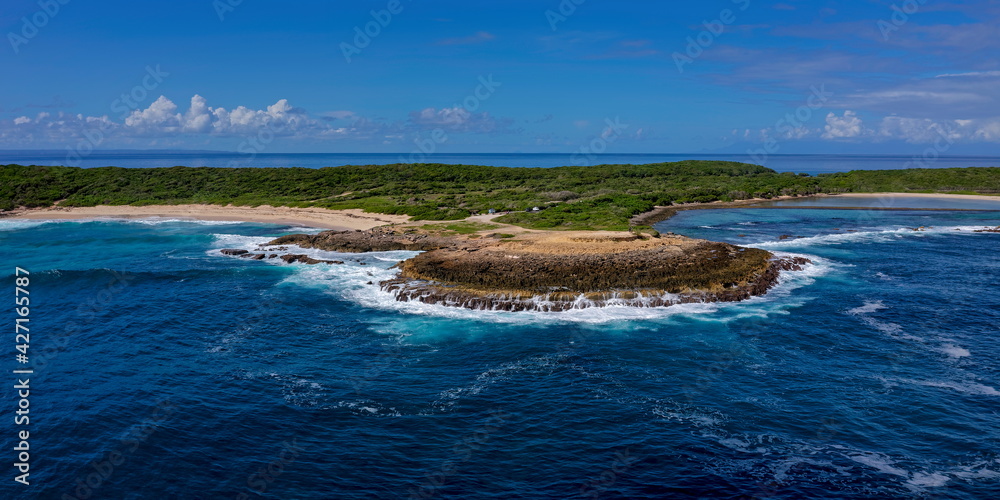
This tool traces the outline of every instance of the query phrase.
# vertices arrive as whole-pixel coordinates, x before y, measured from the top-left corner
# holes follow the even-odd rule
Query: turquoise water
[[[343,266],[324,267],[248,261],[219,255],[220,248],[247,248],[303,228],[245,223],[200,223],[170,220],[54,222],[0,220],[7,292],[13,294],[13,266],[31,271],[32,442],[31,487],[5,485],[2,498],[575,498],[995,498],[1000,496],[1000,352],[999,235],[971,230],[1000,224],[999,212],[963,212],[727,209],[683,212],[658,229],[810,257],[815,264],[785,277],[769,295],[734,304],[693,304],[661,309],[606,308],[554,313],[478,312],[394,301],[371,284],[394,274],[389,267],[414,253],[310,254],[347,261]],[[4,408],[17,406],[11,389],[4,392]]]

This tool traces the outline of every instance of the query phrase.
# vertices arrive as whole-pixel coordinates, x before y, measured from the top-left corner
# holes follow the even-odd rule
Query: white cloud
[[[244,139],[267,131],[275,136],[301,139],[324,140],[352,140],[405,143],[411,135],[433,128],[442,128],[450,132],[476,134],[516,133],[521,131],[513,127],[514,120],[494,117],[488,113],[474,113],[460,107],[438,109],[428,108],[410,113],[408,120],[392,121],[371,120],[346,110],[323,113],[317,118],[311,117],[304,109],[294,107],[284,98],[263,109],[254,109],[244,106],[229,109],[210,106],[206,98],[194,94],[187,109],[182,110],[166,96],[161,96],[143,109],[135,109],[120,122],[114,122],[106,116],[87,116],[62,113],[55,115],[43,112],[34,117],[20,116],[10,120],[0,120],[0,144],[15,144],[19,146],[62,146],[90,137],[100,136],[101,147],[147,144],[180,143],[194,139],[204,141],[220,138]]]
[[[191,100],[191,105],[188,111],[183,118],[183,130],[186,132],[206,132],[211,130],[212,122],[212,115],[211,110],[207,105],[207,100],[199,95],[194,95]]]
[[[505,133],[514,132],[512,120],[496,118],[485,112],[479,113],[473,113],[462,107],[441,108],[443,109],[428,108],[410,113],[410,122],[420,128],[441,128],[460,132],[481,133]]]
[[[134,110],[125,120],[125,125],[133,130],[143,133],[173,133],[181,130],[181,115],[177,113],[177,106],[165,96],[161,96],[144,110]]]
[[[954,126],[950,126],[946,123],[942,124],[930,119],[924,119],[890,116],[884,118],[880,124],[879,135],[888,139],[900,139],[913,144],[931,143],[943,137],[955,140],[962,138],[962,134],[956,131]]]
[[[846,109],[841,117],[832,112],[827,115],[826,120],[825,131],[821,136],[825,139],[833,139],[856,138],[861,136],[864,132],[862,120],[856,114],[856,112]]]
[[[954,73],[946,74],[936,75],[936,78],[944,78],[967,77],[1000,77],[1000,71],[979,71],[977,72]]]

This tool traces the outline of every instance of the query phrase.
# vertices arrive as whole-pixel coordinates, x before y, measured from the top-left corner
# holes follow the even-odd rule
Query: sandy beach
[[[978,200],[1000,200],[1000,196],[994,195],[977,195],[957,194],[935,193],[846,193],[835,195],[839,197],[896,197],[919,198],[955,199]]]
[[[357,229],[364,230],[383,225],[403,223],[409,220],[407,216],[364,213],[361,209],[341,210],[331,210],[320,208],[306,208],[276,207],[265,205],[255,207],[204,205],[101,206],[92,207],[54,207],[16,211],[4,218],[43,220],[114,218],[130,219],[155,217],[217,221],[240,221],[299,225],[326,229],[353,230]]]
[[[347,230],[365,230],[384,225],[409,223],[409,216],[366,213],[359,209],[341,210],[332,210],[320,208],[298,208],[263,205],[255,207],[187,204],[183,205],[165,205],[133,206],[125,205],[85,207],[55,207],[17,210],[0,216],[7,219],[62,220],[109,218],[133,219],[154,217],[216,221],[239,221],[299,225],[326,229]],[[834,195],[823,194],[805,197],[777,197],[770,200],[756,199],[731,202],[694,203],[669,207],[658,207],[654,211],[636,218],[653,215],[663,211],[668,212],[701,208],[719,208],[751,206],[757,203],[795,199],[818,198],[926,198],[1000,201],[1000,196],[930,193],[847,193]],[[468,220],[478,222],[491,222],[496,215],[486,216],[472,216]],[[527,233],[534,231],[512,227]],[[661,216],[650,220],[662,220]]]

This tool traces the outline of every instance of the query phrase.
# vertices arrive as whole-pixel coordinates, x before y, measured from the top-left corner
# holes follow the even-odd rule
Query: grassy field
[[[408,215],[420,220],[457,220],[492,209],[514,212],[497,220],[536,229],[628,229],[628,218],[661,205],[824,193],[865,192],[934,192],[1000,194],[1000,168],[968,168],[861,171],[814,176],[778,172],[756,165],[717,161],[684,161],[643,165],[604,165],[589,167],[519,168],[430,164],[401,164],[381,166],[350,166],[315,169],[291,168],[195,168],[179,167],[148,169],[51,167],[10,165],[0,166],[0,210],[51,206],[57,202],[65,206],[182,204],[193,203],[254,206],[266,205],[339,209],[361,208],[369,212]],[[524,212],[538,206],[539,212]]]

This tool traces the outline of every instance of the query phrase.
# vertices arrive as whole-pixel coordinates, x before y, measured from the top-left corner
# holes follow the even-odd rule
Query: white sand
[[[359,209],[345,210],[331,210],[320,208],[304,208],[276,207],[265,205],[254,207],[207,205],[153,205],[146,206],[55,207],[40,209],[23,210],[8,218],[15,219],[33,219],[37,220],[115,218],[129,219],[158,217],[215,221],[241,221],[300,225],[328,229],[350,230],[359,229],[364,230],[383,225],[403,223],[409,220],[408,216],[376,214],[366,213]]]
[[[839,197],[916,197],[929,198],[948,199],[987,200],[1000,201],[1000,196],[984,195],[947,194],[943,193],[846,193],[835,195]]]

